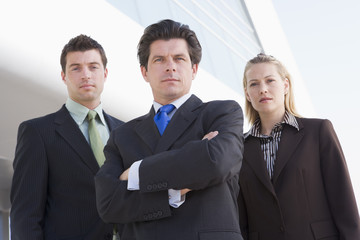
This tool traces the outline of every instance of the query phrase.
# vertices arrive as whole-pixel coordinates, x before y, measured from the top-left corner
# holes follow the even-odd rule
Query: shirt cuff
[[[132,191],[141,189],[140,188],[139,183],[139,168],[142,161],[143,160],[139,160],[139,161],[134,162],[131,166],[129,170],[128,178],[128,182],[127,189]]]
[[[172,207],[177,208],[181,206],[185,201],[185,193],[182,197],[181,195],[181,191],[179,190],[170,189],[168,190],[169,200],[169,205]]]

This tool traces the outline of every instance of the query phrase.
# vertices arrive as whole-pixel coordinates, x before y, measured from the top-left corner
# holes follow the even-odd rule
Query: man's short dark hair
[[[202,55],[202,49],[200,44],[194,31],[191,30],[188,25],[182,24],[169,19],[167,19],[158,22],[147,27],[144,31],[144,33],[139,42],[138,47],[138,58],[141,66],[144,66],[147,70],[147,66],[150,53],[150,46],[154,41],[159,40],[168,40],[177,38],[186,40],[188,46],[188,50],[190,57],[192,65],[197,64],[200,62]]]
[[[66,58],[68,53],[71,52],[80,51],[82,52],[90,50],[95,49],[99,51],[104,68],[106,68],[107,62],[107,58],[104,50],[102,46],[96,41],[90,37],[82,34],[78,36],[71,39],[70,40],[64,47],[61,54],[60,61],[62,69],[62,70],[65,74],[66,66]]]

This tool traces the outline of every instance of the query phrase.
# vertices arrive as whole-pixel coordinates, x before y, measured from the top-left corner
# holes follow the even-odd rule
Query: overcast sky
[[[359,154],[360,120],[360,47],[360,0],[305,0],[299,1],[273,0],[273,4],[285,33],[303,79],[308,89],[318,117],[330,119],[333,124],[342,145],[347,160],[359,207],[360,195],[360,158]]]

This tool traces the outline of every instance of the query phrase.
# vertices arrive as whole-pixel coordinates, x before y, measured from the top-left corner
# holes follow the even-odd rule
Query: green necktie
[[[96,121],[95,119],[97,115],[97,112],[90,109],[87,116],[88,122],[89,120],[88,131],[90,142],[90,144],[96,159],[100,167],[102,166],[105,160],[105,157],[103,151],[104,148],[102,140],[96,126]],[[120,240],[117,230],[116,226],[114,224],[113,231],[113,240]]]
[[[96,121],[95,119],[97,115],[97,111],[89,110],[89,112],[87,116],[87,118],[89,122],[88,131],[90,143],[92,149],[96,159],[100,167],[102,166],[105,160],[105,157],[103,152],[104,146],[98,130],[96,126]]]

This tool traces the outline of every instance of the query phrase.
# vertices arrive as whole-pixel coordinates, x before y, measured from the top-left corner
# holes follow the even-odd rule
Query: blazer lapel
[[[189,126],[197,117],[200,111],[199,107],[203,104],[201,100],[194,95],[192,95],[176,112],[172,118],[163,134],[160,138],[155,150],[155,153],[157,153],[168,150],[171,146],[184,132]]]
[[[253,170],[255,174],[267,189],[275,195],[275,192],[272,184],[270,178],[268,171],[267,171],[265,163],[263,154],[261,149],[260,142],[257,138],[250,136],[245,140],[246,145],[245,143],[244,159]]]
[[[112,117],[111,117],[103,111],[103,114],[106,122],[108,126],[110,133],[115,127],[116,129],[117,124],[114,121]]]
[[[135,130],[138,135],[142,140],[150,149],[153,154],[160,138],[157,128],[153,119],[155,114],[152,106],[149,112],[149,113],[138,120],[140,122],[135,126]]]
[[[80,157],[80,158],[91,171],[95,174],[99,170],[99,166],[88,143],[77,125],[64,105],[57,113],[55,118],[56,130],[59,134]]]
[[[277,154],[275,162],[273,180],[274,187],[278,178],[287,163],[291,158],[298,146],[298,145],[302,139],[304,134],[304,131],[302,131],[303,126],[300,119],[299,121],[298,117],[297,119],[299,127],[299,131],[291,126],[285,125],[282,133],[278,151]]]

